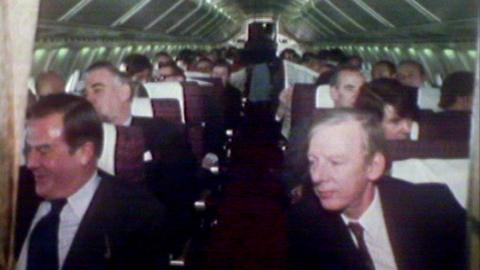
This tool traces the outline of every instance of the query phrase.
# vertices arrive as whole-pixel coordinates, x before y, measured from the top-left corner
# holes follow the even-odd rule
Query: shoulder
[[[165,207],[142,185],[138,183],[131,183],[117,178],[102,171],[98,171],[101,181],[99,188],[100,196],[104,196],[103,201],[108,201],[112,206],[117,208],[117,210],[135,213],[136,212],[141,212],[146,214],[155,213],[163,216],[165,212]]]

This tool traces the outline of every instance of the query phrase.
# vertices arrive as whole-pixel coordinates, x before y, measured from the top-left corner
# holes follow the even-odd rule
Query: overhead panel
[[[74,7],[78,2],[78,0],[52,0],[50,1],[40,1],[39,12],[39,19],[55,21],[66,13]]]
[[[131,18],[128,21],[125,26],[126,27],[138,29],[144,29],[157,19],[160,16],[166,12],[167,10],[178,2],[177,0],[166,0],[158,1],[154,0],[149,2],[146,6]]]
[[[181,0],[177,0],[173,6],[164,7],[164,10],[169,10],[168,14],[160,21],[151,26],[148,31],[165,33],[167,29],[176,23],[176,21],[180,19],[192,9],[193,9],[197,6],[190,1]]]
[[[454,0],[456,1],[448,0],[415,0],[420,4],[429,11],[439,17],[443,21],[451,21],[464,20],[469,19],[474,20],[476,16],[476,2],[479,2],[475,0]]]
[[[401,27],[427,24],[432,21],[427,18],[416,10],[414,7],[404,0],[391,1],[379,0],[364,0],[365,3],[372,7],[374,7],[377,12],[393,24],[393,25]]]
[[[129,0],[116,1],[114,5],[111,0],[96,0],[91,2],[85,6],[75,15],[68,21],[75,23],[82,23],[92,25],[110,26],[112,23],[128,11],[136,2],[128,1]]]
[[[381,15],[372,7],[366,4],[365,1],[359,0],[336,0],[331,2],[333,3],[354,21],[358,22],[365,30],[363,31],[375,31],[384,30],[388,28],[392,25],[388,20]]]

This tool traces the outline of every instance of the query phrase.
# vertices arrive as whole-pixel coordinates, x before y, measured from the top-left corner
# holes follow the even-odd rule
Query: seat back
[[[393,161],[391,165],[391,176],[398,178],[414,183],[426,183],[431,182],[444,183],[449,187],[459,203],[465,207],[467,198],[469,163],[468,156],[468,142],[442,141],[437,141],[390,141],[387,146],[390,159]]]
[[[103,149],[100,157],[98,161],[98,167],[103,170],[124,180],[133,182],[137,182],[142,180],[144,176],[144,166],[145,144],[143,134],[141,129],[134,127],[130,127],[116,126],[104,123],[103,126]]]
[[[207,100],[206,94],[196,82],[183,82],[182,85],[184,90],[185,112],[187,135],[190,141],[194,153],[198,160],[202,159],[206,152],[205,145],[205,128],[207,120],[206,108]]]
[[[311,117],[312,114],[315,107],[315,96],[317,87],[313,84],[295,84],[293,90],[291,112],[291,126],[293,127],[304,119]]]
[[[182,84],[178,82],[154,82],[152,83],[145,83],[144,86],[147,92],[150,99],[155,100],[164,100],[162,101],[153,103],[153,109],[156,114],[155,116],[162,116],[168,119],[172,119],[177,121],[177,116],[175,116],[173,112],[180,113],[180,118],[182,123],[185,123],[185,109],[184,92]],[[161,105],[169,106],[167,107],[162,107]]]
[[[469,112],[448,112],[434,113],[430,111],[425,111],[420,114],[419,121],[419,140],[445,140],[468,141],[470,136],[471,116]]]

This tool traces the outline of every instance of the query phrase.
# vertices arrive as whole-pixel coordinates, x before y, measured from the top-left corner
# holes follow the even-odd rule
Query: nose
[[[311,165],[310,170],[310,176],[311,180],[314,185],[319,184],[329,179],[329,175],[330,175],[328,167],[325,163],[325,162],[318,161],[315,165]]]
[[[401,129],[402,133],[406,134],[407,135],[411,133],[412,123],[411,121],[407,120],[403,120],[401,123]]]

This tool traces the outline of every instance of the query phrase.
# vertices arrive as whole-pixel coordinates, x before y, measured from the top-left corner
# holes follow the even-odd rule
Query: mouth
[[[315,189],[315,192],[318,197],[322,200],[326,200],[330,199],[334,196],[335,192],[336,191],[328,190],[323,190]]]

